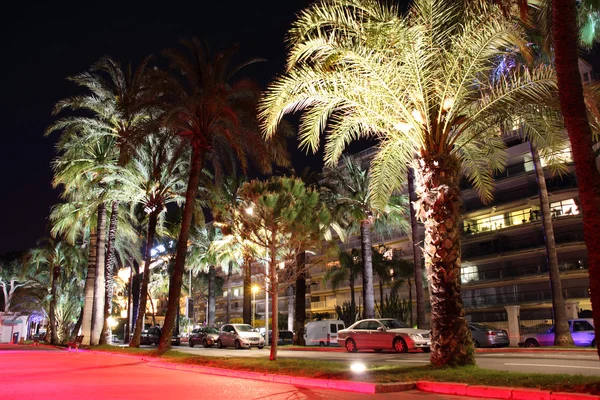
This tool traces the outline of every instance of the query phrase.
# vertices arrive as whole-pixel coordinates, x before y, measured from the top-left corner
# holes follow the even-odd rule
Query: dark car
[[[476,323],[468,323],[471,330],[473,341],[475,347],[505,347],[511,345],[507,331],[495,328],[487,325]]]
[[[162,332],[161,328],[157,326],[154,326],[149,328],[142,331],[140,340],[140,344],[147,345],[158,344]],[[180,337],[174,332],[172,338],[172,342],[171,340],[172,345],[179,346],[181,341]]]
[[[282,345],[293,344],[293,340],[294,334],[292,331],[286,330],[280,330],[278,333],[278,345]],[[267,345],[271,343],[272,337],[272,332],[270,329],[269,334],[269,338],[267,342]]]
[[[193,330],[189,338],[189,346],[194,348],[194,345],[201,344],[205,347],[212,347],[216,342],[218,338],[219,334],[219,330],[215,328],[211,327],[204,327],[200,328],[197,328]]]

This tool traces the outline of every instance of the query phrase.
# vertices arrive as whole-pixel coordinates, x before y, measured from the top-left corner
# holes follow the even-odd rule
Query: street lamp
[[[254,322],[256,311],[255,294],[259,291],[259,287],[257,285],[253,285],[251,288],[252,294],[252,315],[251,320],[252,326],[254,329]]]

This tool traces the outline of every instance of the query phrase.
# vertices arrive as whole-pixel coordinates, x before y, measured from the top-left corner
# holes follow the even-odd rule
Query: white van
[[[317,321],[310,322],[306,325],[305,330],[304,338],[307,346],[328,346],[332,344],[337,345],[337,332],[340,330],[345,329],[345,325],[343,321],[339,320],[323,320]]]

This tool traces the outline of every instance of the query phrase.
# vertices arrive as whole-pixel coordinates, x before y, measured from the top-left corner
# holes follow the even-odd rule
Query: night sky
[[[290,0],[272,3],[263,1],[220,1],[106,2],[90,2],[82,1],[72,4],[61,1],[37,4],[21,1],[5,0],[0,7],[2,38],[1,89],[0,93],[2,118],[0,154],[0,168],[2,180],[2,195],[0,199],[0,252],[25,250],[35,246],[37,240],[47,235],[49,208],[58,201],[58,192],[52,189],[50,163],[54,155],[54,144],[59,134],[44,139],[43,132],[52,120],[51,111],[56,101],[81,92],[66,77],[86,70],[103,55],[108,55],[126,64],[130,62],[135,66],[148,54],[158,55],[161,49],[178,45],[179,38],[196,36],[206,39],[213,50],[226,48],[236,43],[240,45],[240,58],[263,57],[269,61],[246,69],[246,73],[265,86],[273,75],[282,70],[285,58],[284,36],[297,11],[308,5],[309,0]],[[305,158],[300,152],[294,151],[294,165],[314,164],[318,157]]]

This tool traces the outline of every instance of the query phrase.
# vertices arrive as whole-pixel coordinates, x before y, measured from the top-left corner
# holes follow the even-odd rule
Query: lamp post
[[[253,329],[254,327],[254,325],[256,310],[255,296],[259,289],[259,287],[255,285],[254,284],[251,288],[252,294],[252,311],[251,322]]]

